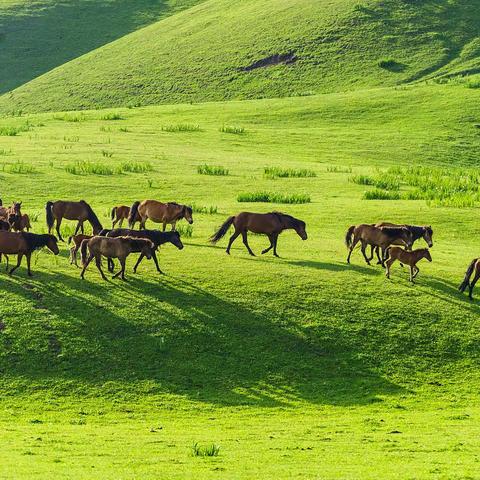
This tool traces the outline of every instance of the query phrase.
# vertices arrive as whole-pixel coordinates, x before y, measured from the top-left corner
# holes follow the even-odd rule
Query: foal
[[[387,258],[385,263],[386,267],[386,274],[387,278],[390,278],[390,267],[397,259],[403,264],[410,265],[410,282],[414,283],[414,280],[419,273],[419,269],[416,265],[422,258],[426,258],[430,262],[432,261],[432,257],[428,248],[421,249],[417,249],[413,251],[409,251],[405,250],[400,247],[389,247],[387,250]]]
[[[78,234],[77,235],[73,235],[68,238],[68,242],[66,243],[70,244],[73,240],[73,244],[70,250],[70,264],[75,264],[78,268],[77,257],[77,252],[79,251],[81,244],[83,240],[88,240],[93,237],[92,235]]]
[[[121,270],[112,277],[114,278],[121,276],[122,280],[125,280],[125,273],[126,259],[130,253],[139,251],[149,260],[152,256],[152,251],[154,247],[153,242],[147,239],[143,239],[128,237],[123,237],[111,238],[99,236],[95,236],[90,239],[83,240],[81,244],[81,256],[83,267],[80,278],[84,279],[85,272],[90,262],[95,257],[96,265],[103,279],[107,280],[101,267],[101,259],[102,255],[108,258],[118,258],[121,265]],[[87,258],[87,249],[90,253]]]

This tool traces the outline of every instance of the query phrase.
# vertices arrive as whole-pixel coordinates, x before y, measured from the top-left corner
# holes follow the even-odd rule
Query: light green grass
[[[33,226],[35,232],[45,231],[43,208],[46,200],[82,198],[89,201],[106,226],[110,207],[146,198],[217,207],[217,213],[194,213],[193,231],[181,252],[170,245],[161,248],[159,259],[166,276],[158,276],[150,262],[143,263],[135,276],[132,271],[133,258],[128,261],[127,281],[101,281],[93,265],[82,282],[77,268],[68,266],[66,245],[58,258],[41,251],[33,260],[34,277],[29,280],[23,267],[11,278],[0,271],[2,302],[0,308],[0,376],[1,475],[7,478],[170,478],[175,479],[334,478],[474,478],[478,476],[479,421],[479,303],[471,303],[456,290],[469,261],[478,254],[477,209],[429,207],[424,200],[377,201],[360,199],[366,187],[347,181],[353,175],[371,175],[375,169],[420,164],[440,167],[453,164],[469,166],[478,160],[479,140],[475,123],[480,91],[459,85],[429,86],[396,90],[389,89],[292,99],[117,109],[130,133],[100,130],[102,112],[85,111],[83,122],[60,122],[48,114],[27,117],[34,129],[2,140],[2,148],[11,153],[1,159],[35,165],[35,175],[17,175],[1,171],[3,203],[21,199],[24,212],[42,212]],[[207,239],[227,217],[242,210],[269,212],[278,205],[237,203],[237,193],[254,190],[309,194],[311,204],[281,206],[282,210],[306,221],[309,238],[305,243],[291,230],[279,237],[279,260],[270,254],[251,258],[238,238],[229,257],[225,253],[226,240],[213,247]],[[433,225],[434,231],[433,263],[421,263],[417,286],[409,285],[407,271],[396,265],[388,282],[380,267],[368,267],[357,250],[348,266],[343,238],[349,225],[381,220]],[[103,148],[116,153],[103,161],[115,169],[126,161],[151,162],[153,172],[79,176],[66,173],[65,166],[98,157]],[[264,165],[314,170],[317,177],[269,180],[264,175]],[[160,130],[163,124],[200,123],[203,131],[185,135]],[[196,174],[196,166],[206,163],[227,167],[233,174],[221,177]],[[193,457],[192,444],[220,446],[218,457]],[[225,135],[217,130],[221,123],[245,125],[248,136]],[[257,254],[269,244],[265,237],[251,235],[249,242]],[[5,118],[0,124],[22,122],[27,119]],[[66,221],[64,231],[71,231],[75,223]]]
[[[208,0],[135,32],[48,72],[0,99],[0,112],[64,110],[117,106],[255,98],[297,96],[378,86],[398,85],[439,76],[459,75],[463,73],[478,73],[479,64],[480,10],[473,0],[429,0],[418,2],[398,0],[274,0]],[[233,125],[229,118],[224,125]]]

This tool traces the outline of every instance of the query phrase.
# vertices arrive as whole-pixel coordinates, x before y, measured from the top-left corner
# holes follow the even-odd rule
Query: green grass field
[[[47,200],[83,198],[89,201],[107,227],[111,206],[151,198],[211,208],[212,214],[194,214],[193,236],[184,238],[185,250],[167,246],[159,253],[165,276],[158,276],[150,261],[133,274],[130,259],[126,282],[103,282],[93,265],[82,282],[77,269],[69,265],[66,245],[57,258],[43,251],[36,256],[31,280],[23,267],[12,277],[0,272],[3,300],[1,306],[1,478],[256,478],[409,478],[460,479],[479,478],[479,306],[456,291],[469,261],[477,255],[477,208],[451,208],[418,200],[362,200],[365,191],[375,188],[350,181],[356,175],[382,176],[389,167],[429,166],[433,169],[461,167],[474,174],[479,151],[478,109],[479,91],[460,83],[383,89],[297,98],[44,114],[0,118],[0,131],[17,133],[0,136],[2,198],[5,204],[22,198],[24,211],[35,217],[34,232],[45,232],[44,205]],[[395,265],[389,282],[380,267],[368,267],[357,250],[349,266],[343,241],[348,225],[379,220],[431,224],[434,229],[433,263],[421,263],[417,285],[409,285],[407,270]],[[228,216],[242,210],[261,211],[281,210],[306,220],[309,239],[304,243],[292,231],[280,236],[278,260],[269,255],[251,258],[238,240],[229,258],[224,251],[226,241],[212,247],[207,239]],[[309,194],[310,204],[237,203],[237,194],[267,191],[284,195]],[[66,170],[80,162],[105,167],[109,174],[72,174]],[[281,177],[264,174],[267,167],[315,172],[315,176]],[[154,171],[139,173],[119,172],[122,164],[152,165]],[[219,445],[218,456],[193,456],[194,443],[201,448]],[[229,175],[198,174],[198,166],[223,167]],[[265,237],[251,236],[250,243],[257,254],[268,242]],[[413,188],[402,183],[401,193]],[[65,235],[75,226],[64,225]],[[479,198],[470,192],[474,206]]]

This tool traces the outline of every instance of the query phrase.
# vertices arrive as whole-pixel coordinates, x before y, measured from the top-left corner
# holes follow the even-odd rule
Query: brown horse
[[[423,258],[427,259],[430,262],[432,262],[432,258],[428,248],[421,249],[417,249],[413,251],[407,251],[399,247],[389,247],[387,250],[387,258],[385,262],[387,278],[390,278],[390,269],[393,263],[397,260],[401,263],[410,266],[410,282],[414,283],[414,280],[420,271],[416,264]]]
[[[111,215],[112,225],[112,229],[114,229],[118,222],[120,228],[121,228],[124,220],[128,220],[130,213],[130,207],[123,205],[119,205],[121,206],[116,206],[112,208]],[[140,222],[140,218],[138,213],[132,221],[133,222],[131,228],[134,228],[135,223]]]
[[[32,276],[30,265],[31,261],[31,256],[34,251],[46,246],[49,249],[56,255],[60,252],[57,245],[57,240],[53,235],[45,234],[41,235],[23,232],[0,232],[0,254],[8,255],[13,254],[17,254],[17,265],[10,270],[8,274],[12,274],[20,265],[24,255],[27,260],[28,275]]]
[[[67,243],[70,244],[73,240],[73,244],[70,250],[70,264],[75,264],[78,268],[77,258],[77,254],[80,248],[81,244],[83,240],[88,240],[93,237],[92,235],[78,234],[77,235],[73,235],[69,237]]]
[[[21,206],[22,202],[14,202],[11,207],[8,207],[0,206],[0,218],[1,220],[8,221],[9,216],[12,214],[17,215],[21,215]]]
[[[133,252],[140,252],[149,260],[152,256],[153,244],[150,240],[127,237],[110,238],[101,236],[96,236],[90,239],[83,240],[81,244],[81,256],[83,267],[80,278],[84,279],[85,272],[90,262],[95,257],[96,265],[103,279],[107,279],[101,267],[101,259],[102,255],[108,258],[118,258],[121,265],[121,270],[112,277],[114,278],[121,276],[122,280],[125,280],[125,274],[126,258]],[[87,258],[87,248],[90,253]]]
[[[366,255],[366,249],[367,245],[371,245],[375,247],[379,247],[382,251],[382,259],[379,258],[379,262],[384,265],[386,249],[395,241],[400,240],[405,244],[407,248],[411,248],[413,241],[412,233],[407,228],[382,227],[378,227],[368,224],[361,224],[357,226],[350,226],[345,237],[345,242],[349,251],[346,263],[350,263],[351,254],[356,245],[361,241],[361,250],[367,264],[370,265],[370,259]]]
[[[78,221],[74,236],[80,231],[84,234],[83,222],[88,221],[92,225],[93,233],[96,234],[103,228],[98,218],[88,203],[83,200],[78,202],[66,201],[46,202],[46,219],[49,233],[50,233],[56,220],[56,231],[59,239],[63,241],[60,231],[61,222],[64,218],[68,220],[76,220]]]
[[[480,258],[474,258],[471,262],[468,267],[463,281],[459,288],[459,290],[463,293],[468,286],[469,288],[469,296],[470,300],[473,300],[473,290],[475,285],[480,277]],[[470,281],[473,272],[475,272],[474,279]]]
[[[307,240],[306,223],[289,215],[278,212],[273,212],[264,214],[245,212],[241,212],[239,215],[229,217],[211,238],[210,241],[214,243],[218,242],[227,232],[232,224],[235,230],[229,241],[226,251],[229,255],[233,241],[241,234],[245,245],[250,255],[255,256],[248,243],[247,236],[248,231],[259,234],[263,234],[267,235],[270,241],[270,246],[261,252],[265,254],[273,248],[273,252],[274,256],[278,257],[277,250],[277,243],[279,234],[283,231],[289,229],[294,229],[303,240]]]
[[[167,224],[172,224],[172,231],[175,231],[176,222],[184,218],[189,224],[193,224],[193,212],[191,207],[173,202],[165,203],[159,202],[155,200],[145,200],[141,202],[134,202],[130,210],[129,218],[128,219],[130,228],[132,229],[138,215],[140,222],[140,230],[145,229],[145,224],[148,218],[149,219],[156,223],[163,223],[163,231],[165,231]]]
[[[16,232],[20,232],[25,230],[29,231],[31,228],[30,218],[29,218],[28,214],[19,214],[21,215],[14,214],[10,214],[8,219],[8,223],[10,224],[12,230]]]

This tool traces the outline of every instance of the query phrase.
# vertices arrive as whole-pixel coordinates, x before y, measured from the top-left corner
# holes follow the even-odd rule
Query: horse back
[[[7,254],[15,254],[20,253],[27,252],[28,246],[24,236],[21,233],[4,231],[0,231],[0,253]]]

